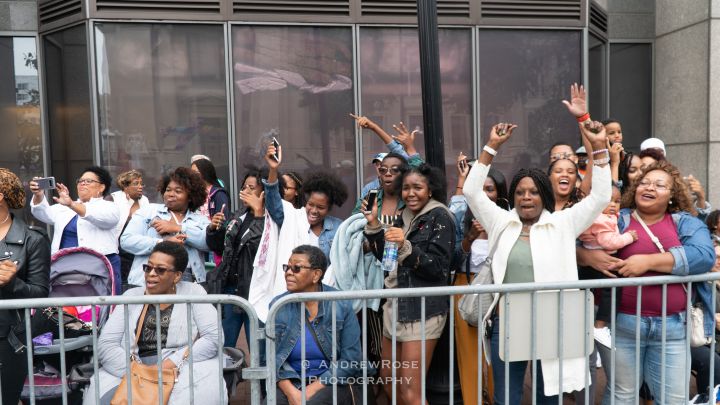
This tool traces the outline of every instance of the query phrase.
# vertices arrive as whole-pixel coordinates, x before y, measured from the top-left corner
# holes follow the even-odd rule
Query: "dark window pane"
[[[0,121],[2,125],[2,148],[0,148],[0,166],[8,169],[15,173],[25,184],[35,176],[43,176],[43,160],[40,119],[41,121],[36,42],[34,37],[0,37]],[[29,213],[29,204],[26,204],[25,210],[18,212],[27,221],[32,219]],[[26,186],[26,195],[28,202],[31,196]]]
[[[519,125],[511,140],[505,145],[493,165],[502,170],[509,179],[521,167],[546,167],[548,163],[548,152],[552,144],[561,140],[577,147],[581,145],[576,121],[567,111],[561,100],[569,98],[569,87],[574,82],[581,82],[581,33],[577,31],[480,30],[479,40],[480,116],[483,145],[492,126],[499,122],[512,122]]]
[[[319,170],[331,170],[339,176],[348,187],[350,199],[342,208],[333,210],[332,215],[344,217],[352,210],[356,191],[356,171],[354,121],[347,114],[354,111],[353,88],[352,30],[344,27],[299,27],[235,26],[232,30],[236,133],[240,179],[244,172],[243,164],[263,165],[264,144],[272,133],[283,147],[283,162],[280,171],[296,171],[303,175]]]
[[[413,28],[362,28],[360,32],[360,65],[362,105],[362,113],[381,125],[388,133],[395,134],[392,125],[402,121],[410,130],[422,129],[423,121],[418,36],[417,30]],[[457,179],[455,164],[457,154],[461,151],[470,156],[473,151],[471,31],[462,29],[439,29],[440,61],[446,169],[449,187],[453,192]],[[370,161],[375,153],[388,151],[384,144],[369,130],[363,130],[364,183],[373,180],[377,175]],[[415,147],[424,156],[424,138],[420,135],[415,138]]]
[[[45,36],[43,41],[46,91],[47,95],[48,137],[50,143],[51,169],[50,173],[59,182],[70,184],[80,175],[82,170],[93,163],[93,145],[91,125],[87,38],[85,25],[80,25]],[[71,195],[75,195],[75,187],[70,187]]]
[[[639,152],[639,145],[645,139],[652,136],[652,49],[650,44],[620,44],[612,43],[610,47],[610,115],[622,124],[623,135],[624,148]]]
[[[223,27],[216,25],[164,24],[131,24],[97,23],[95,29],[102,161],[114,175],[129,169],[142,169],[145,173],[144,183],[149,186],[146,193],[151,200],[159,201],[160,197],[154,189],[161,174],[179,166],[190,166],[190,157],[195,154],[204,154],[211,158],[220,177],[229,188],[227,105]]]
[[[594,36],[590,35],[589,62],[589,82],[588,86],[589,96],[589,107],[591,115],[597,120],[603,120],[608,118],[606,105],[607,99],[607,43]]]

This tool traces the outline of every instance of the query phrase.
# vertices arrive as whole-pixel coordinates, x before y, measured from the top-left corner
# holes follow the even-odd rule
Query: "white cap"
[[[584,146],[580,146],[575,152],[576,156],[578,154],[587,154],[586,150]]]
[[[210,161],[212,160],[208,157],[208,156],[200,154],[196,154],[198,155],[193,155],[191,158],[191,164],[198,160],[203,159]]]
[[[652,149],[653,148],[662,150],[663,155],[666,155],[666,151],[664,142],[661,140],[657,138],[648,138],[641,143],[640,148],[641,151],[648,149]]]

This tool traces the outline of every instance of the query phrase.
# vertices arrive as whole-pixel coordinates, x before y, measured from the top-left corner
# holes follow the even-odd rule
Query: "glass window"
[[[0,37],[0,122],[2,122],[2,148],[0,148],[0,166],[12,171],[26,184],[33,176],[43,176],[43,160],[40,105],[36,42],[34,37]],[[28,203],[21,214],[27,222],[30,218]],[[29,190],[26,186],[27,200],[31,199]]]
[[[331,170],[339,176],[348,187],[350,198],[341,209],[335,209],[332,214],[343,218],[353,209],[356,192],[356,171],[354,122],[347,114],[354,111],[353,88],[353,53],[351,28],[341,27],[234,26],[232,30],[233,46],[233,79],[238,164],[239,177],[244,174],[243,164],[263,165],[264,145],[274,135],[282,146],[283,154],[282,171],[295,171],[303,175],[319,170]]]
[[[190,156],[197,154],[207,155],[213,161],[220,179],[230,188],[226,83],[223,29],[222,25],[96,23],[95,28],[99,118],[103,166],[107,166],[113,176],[130,169],[142,169],[145,174],[146,193],[151,200],[160,201],[160,196],[155,189],[161,174],[179,166],[190,166]]]
[[[632,44],[612,43],[610,47],[610,116],[622,123],[624,148],[638,152],[641,141],[652,136],[652,48],[650,44]]]
[[[580,147],[580,138],[576,122],[560,101],[568,98],[570,85],[581,80],[581,31],[486,30],[482,29],[479,36],[480,117],[481,135],[484,143],[492,126],[499,122],[512,122],[519,125],[511,140],[506,144],[493,165],[503,171],[509,181],[519,167],[547,167],[549,150],[553,143],[562,141]]]
[[[362,105],[362,113],[380,125],[390,134],[395,134],[392,125],[402,121],[410,130],[422,129],[423,121],[418,35],[417,28],[362,28],[360,32],[360,66]],[[463,29],[439,29],[439,38],[441,81],[446,170],[449,190],[454,193],[457,176],[455,165],[457,155],[461,151],[471,157],[473,150],[473,129],[472,64],[471,31]],[[373,154],[388,151],[381,141],[369,130],[363,130],[364,183],[372,181],[377,175],[371,161]],[[415,138],[416,149],[424,156],[424,141],[422,134]]]
[[[589,95],[589,108],[591,115],[597,119],[603,120],[608,118],[607,111],[607,43],[591,34],[590,37],[589,62],[589,83],[588,87]]]
[[[84,168],[93,164],[93,144],[91,126],[89,74],[88,67],[87,38],[85,25],[79,25],[68,29],[43,36],[45,86],[47,99],[48,133],[51,161],[50,175],[55,176],[58,182],[72,184],[74,179],[78,178]],[[75,187],[69,187],[71,195],[75,195]]]

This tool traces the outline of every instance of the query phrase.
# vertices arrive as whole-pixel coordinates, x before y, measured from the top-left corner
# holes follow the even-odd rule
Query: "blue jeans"
[[[685,395],[685,390],[689,383],[685,378],[688,371],[686,344],[686,313],[680,313],[666,316],[666,340],[665,348],[662,347],[662,317],[640,317],[640,336],[638,348],[640,361],[636,365],[636,316],[622,313],[617,314],[616,322],[615,357],[615,405],[636,404],[636,398],[639,394],[636,386],[641,386],[644,379],[658,404],[680,404],[689,402]],[[611,404],[610,384],[607,384],[602,404]],[[663,351],[665,355],[665,385],[661,380],[662,360]],[[636,385],[636,372],[639,372],[639,383]]]
[[[530,361],[523,361],[506,363],[500,359],[499,352],[499,321],[497,316],[493,320],[493,328],[491,340],[491,355],[494,389],[494,405],[503,405],[508,404],[512,405],[521,404],[523,395],[525,373]],[[536,392],[537,404],[545,404],[554,405],[558,403],[558,396],[544,396],[544,383],[541,364],[538,360],[537,365],[537,377]],[[509,400],[505,400],[505,367],[509,367]]]
[[[238,312],[238,307],[231,304],[223,304],[222,311],[222,323],[224,338],[224,347],[236,347],[236,346],[240,331],[243,325],[245,326],[245,333],[246,339],[249,345],[250,339],[250,330],[251,326],[247,314],[243,311]],[[237,295],[237,288],[230,286],[226,286],[223,292],[230,295]]]

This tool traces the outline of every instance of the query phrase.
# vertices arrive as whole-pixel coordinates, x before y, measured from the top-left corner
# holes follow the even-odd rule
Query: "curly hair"
[[[697,215],[692,198],[678,168],[671,164],[665,160],[661,160],[642,169],[637,181],[633,182],[622,196],[621,207],[635,209],[636,205],[635,199],[638,186],[648,173],[658,170],[667,173],[672,179],[671,198],[666,210],[667,212],[672,213],[682,211],[687,212],[693,215]]]
[[[348,191],[346,186],[335,174],[320,172],[311,174],[304,183],[302,190],[304,194],[308,197],[313,193],[320,193],[326,195],[331,206],[334,205],[340,207],[344,204],[348,197]]]
[[[576,187],[576,182],[571,184],[572,188],[568,200],[563,207],[563,209],[570,208],[584,198],[582,191]],[[579,177],[579,169],[577,164],[573,161],[569,159],[558,159],[550,164],[547,170],[548,181],[549,179],[555,164],[563,160],[567,160],[574,165],[576,172],[576,181]],[[554,196],[554,190],[553,192],[553,198]],[[552,181],[551,183],[552,187]]]
[[[642,150],[638,155],[641,159],[645,157],[649,157],[659,162],[660,161],[666,161],[666,158],[661,149],[655,148],[650,148],[648,149]]]
[[[713,233],[717,232],[718,228],[718,220],[720,220],[720,210],[714,210],[707,216],[706,220],[706,224],[711,233]]]
[[[555,209],[555,201],[554,194],[550,180],[547,174],[538,168],[527,169],[523,168],[516,173],[511,182],[509,192],[509,198],[510,208],[513,209],[515,203],[514,198],[517,187],[520,181],[524,178],[528,177],[533,181],[539,192],[544,208],[545,209],[552,213]]]
[[[431,194],[431,198],[443,204],[447,205],[447,184],[445,174],[442,170],[425,163],[424,163],[419,166],[409,168],[402,176],[402,182],[411,174],[417,174],[425,178],[428,185],[429,190]]]
[[[164,175],[163,176],[158,186],[158,192],[163,195],[170,182],[173,181],[180,185],[188,194],[188,209],[191,211],[195,211],[204,204],[207,197],[207,191],[204,183],[199,174],[186,167],[179,167],[169,173]]]
[[[246,180],[249,178],[256,178],[258,185],[261,189],[264,189],[264,185],[261,180],[268,178],[268,174],[269,170],[265,167],[262,168],[249,164],[245,166],[246,171],[240,183],[241,190],[244,185]],[[282,187],[282,181],[280,185]]]
[[[4,201],[6,201],[10,209],[20,209],[25,206],[26,196],[24,188],[22,183],[15,173],[5,168],[0,168],[0,193],[3,194]]]
[[[128,171],[121,173],[117,176],[116,183],[121,190],[123,190],[129,186],[130,186],[133,181],[137,179],[141,179],[143,177],[142,173],[138,170],[133,169]]]
[[[103,191],[103,197],[109,196],[112,185],[112,177],[107,169],[97,166],[91,166],[83,169],[82,173],[90,172],[94,174],[98,177],[100,181],[105,187]]]

